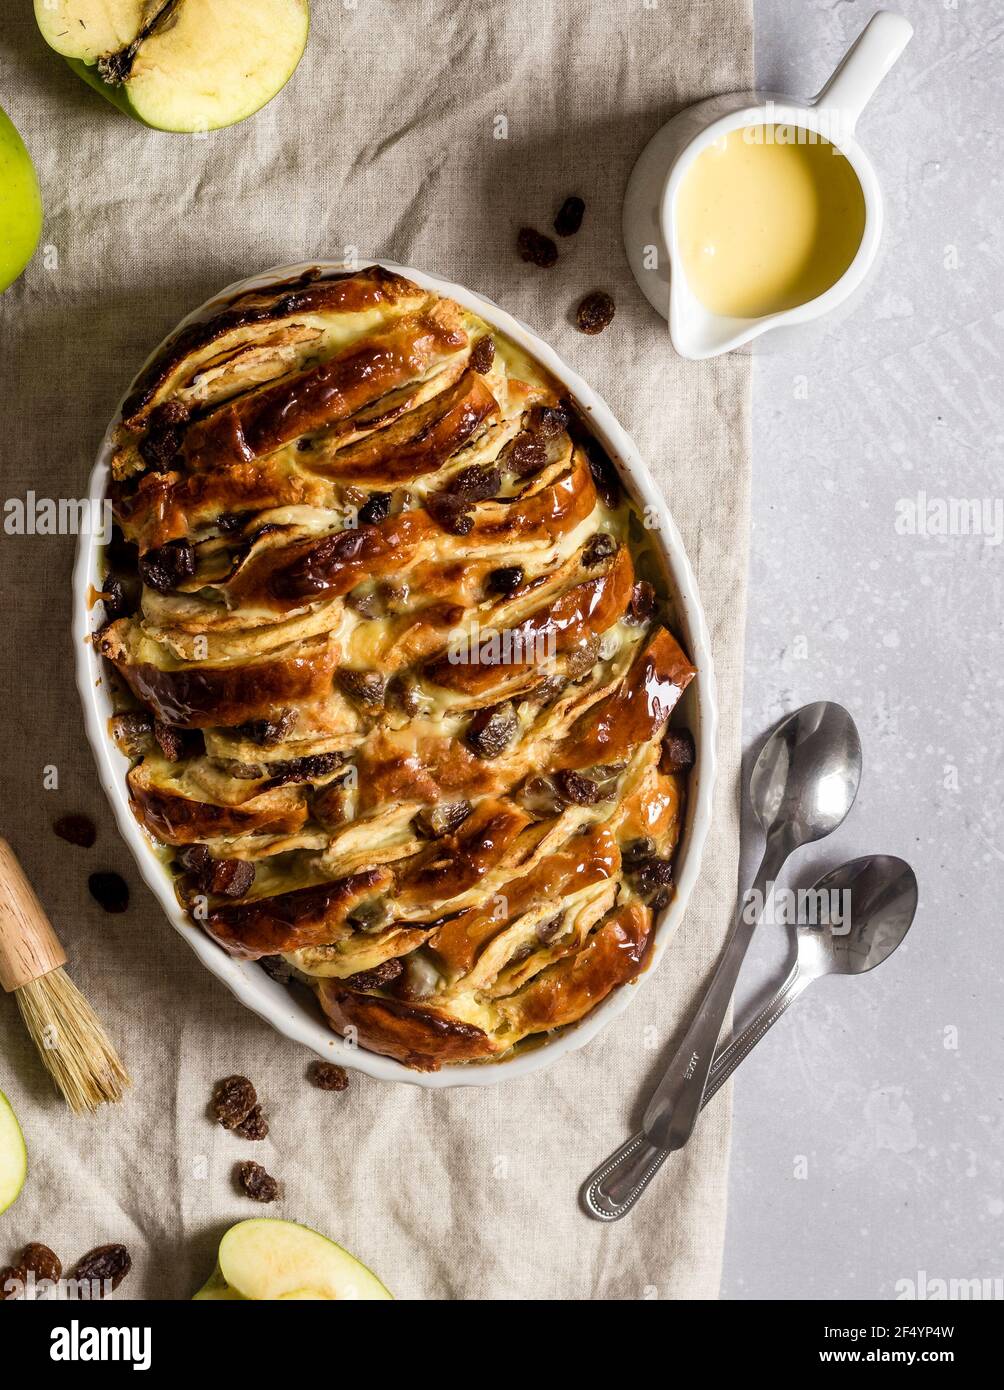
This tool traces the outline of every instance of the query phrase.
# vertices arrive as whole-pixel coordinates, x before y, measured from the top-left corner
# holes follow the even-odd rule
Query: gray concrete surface
[[[994,0],[897,0],[916,27],[915,38],[858,126],[884,186],[888,221],[884,252],[867,294],[849,317],[778,347],[765,339],[755,361],[753,532],[744,723],[748,747],[784,712],[823,696],[845,702],[859,722],[865,750],[865,780],[853,815],[834,837],[794,860],[791,882],[807,886],[826,868],[859,854],[883,851],[910,859],[921,882],[921,908],[911,935],[897,957],[863,980],[825,980],[810,990],[738,1072],[724,1298],[905,1298],[934,1279],[999,1279],[1004,1276],[1002,870],[1002,788],[1004,499],[1001,262],[1004,6]],[[757,0],[757,71],[761,86],[802,94],[814,92],[873,10],[865,0]],[[783,972],[788,940],[778,926],[765,930],[742,982],[739,1005]],[[936,534],[939,507],[954,498],[979,500],[984,535]],[[910,525],[922,493],[930,509],[929,535]],[[760,847],[750,826],[744,856],[750,874]]]

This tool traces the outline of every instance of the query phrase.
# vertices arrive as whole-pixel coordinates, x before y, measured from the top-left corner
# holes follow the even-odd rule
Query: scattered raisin
[[[356,990],[372,990],[391,983],[399,977],[404,971],[404,963],[398,958],[390,958],[370,970],[355,973],[344,980],[345,985]]]
[[[146,552],[139,558],[139,573],[145,584],[158,592],[167,593],[195,574],[195,549],[187,540],[176,540]]]
[[[229,898],[240,898],[249,891],[255,880],[256,870],[253,862],[236,859],[214,859],[205,844],[196,843],[180,848],[176,857],[181,866],[188,871],[187,882],[180,880],[187,893],[213,894]]]
[[[649,837],[642,837],[629,842],[622,850],[622,865],[627,870],[632,870],[655,855],[656,848],[655,841]]]
[[[16,1301],[22,1299],[24,1292],[24,1287],[27,1281],[27,1271],[19,1266],[6,1266],[0,1269],[0,1301]]]
[[[267,766],[267,780],[261,790],[267,791],[292,783],[307,783],[328,776],[338,768],[343,761],[343,754],[336,752],[308,755],[297,759],[277,761]]]
[[[129,904],[129,888],[124,879],[114,871],[92,873],[88,878],[88,887],[92,896],[106,912],[117,914],[126,912]]]
[[[120,1244],[109,1244],[92,1249],[78,1261],[69,1277],[78,1284],[87,1283],[91,1285],[91,1296],[104,1297],[106,1290],[104,1286],[110,1283],[111,1291],[116,1290],[129,1272],[132,1265],[131,1258],[125,1246]]]
[[[523,261],[543,268],[550,268],[556,263],[558,256],[557,247],[552,239],[527,226],[519,230],[517,241],[518,254]]]
[[[222,513],[216,518],[215,525],[217,530],[224,535],[230,535],[242,530],[246,522],[247,516],[252,514],[234,513]]]
[[[388,684],[387,697],[388,702],[396,709],[409,716],[417,714],[421,707],[421,694],[419,685],[413,677],[402,675],[395,675]]]
[[[547,452],[540,437],[528,430],[522,430],[506,446],[500,457],[506,467],[520,477],[525,477],[545,466],[547,462]]]
[[[177,856],[178,860],[184,868],[201,874],[209,870],[212,863],[212,859],[208,846],[202,843],[193,843],[179,849]]]
[[[375,708],[383,705],[386,689],[386,679],[376,672],[343,668],[338,673],[338,683],[347,696],[357,703],[367,708]]]
[[[106,620],[110,622],[130,615],[136,610],[138,594],[132,591],[136,588],[135,580],[130,587],[121,576],[108,574],[103,581],[102,598]]]
[[[264,765],[242,761],[227,760],[227,771],[229,775],[239,780],[248,780],[252,781],[264,779],[265,774]]]
[[[309,1078],[314,1085],[323,1091],[341,1092],[347,1089],[349,1082],[348,1075],[344,1067],[321,1060],[316,1060],[311,1063],[308,1073]]]
[[[570,679],[577,679],[584,676],[591,671],[597,660],[600,652],[601,640],[596,634],[592,634],[581,640],[579,644],[566,653],[564,659],[564,668],[567,675]]]
[[[654,611],[655,605],[655,590],[651,583],[643,580],[636,583],[633,587],[631,597],[623,619],[627,622],[636,625],[641,625],[649,621]]]
[[[288,984],[293,978],[292,968],[282,955],[268,955],[259,958],[257,963],[270,978],[281,984]]]
[[[116,745],[124,755],[131,758],[140,756],[149,750],[152,741],[153,721],[151,716],[143,711],[118,713],[109,721],[109,730]]]
[[[470,802],[462,800],[457,802],[426,808],[415,816],[412,823],[418,834],[430,839],[438,838],[457,829],[470,814],[472,809]]]
[[[485,581],[485,590],[488,595],[498,595],[504,597],[511,597],[519,588],[523,582],[524,576],[524,569],[518,565],[499,567],[490,572]]]
[[[410,593],[407,583],[385,582],[380,583],[378,590],[381,599],[390,611],[395,612],[404,611],[409,601]]]
[[[606,292],[597,290],[586,296],[580,303],[576,312],[576,325],[581,332],[588,335],[596,335],[603,331],[611,322],[615,313],[615,306],[612,297]]]
[[[581,559],[582,565],[587,568],[595,567],[615,553],[617,546],[612,536],[605,532],[597,532],[590,539],[584,548]]]
[[[295,709],[287,708],[281,711],[275,719],[260,719],[236,726],[234,732],[261,747],[271,747],[286,738],[296,723],[297,713]]]
[[[548,704],[559,697],[566,687],[566,681],[558,676],[547,676],[532,691],[533,699],[544,705]]]
[[[356,590],[351,591],[345,598],[345,603],[361,616],[367,619],[372,619],[383,616],[383,606],[379,595],[371,589],[367,590],[363,585]]]
[[[481,758],[490,759],[499,756],[510,744],[518,729],[518,719],[511,701],[480,709],[473,717],[467,727],[464,737],[469,748]]]
[[[371,898],[355,907],[346,920],[351,928],[364,933],[379,931],[388,924],[391,916],[391,908],[385,900],[378,898]]]
[[[88,816],[81,814],[69,814],[61,817],[54,821],[52,827],[55,834],[70,843],[85,848],[89,848],[93,846],[96,840],[97,832],[93,822]]]
[[[662,773],[674,773],[688,770],[694,765],[696,754],[693,735],[688,730],[677,730],[669,729],[664,736],[659,766]]]
[[[327,830],[335,830],[348,822],[351,818],[351,798],[349,788],[339,781],[324,786],[315,793],[312,799],[311,808],[315,819]]]
[[[451,534],[461,536],[468,535],[474,526],[474,519],[470,512],[470,501],[447,492],[441,492],[428,497],[427,510],[439,527]]]
[[[219,859],[212,862],[211,876],[207,888],[212,894],[229,898],[239,898],[245,895],[253,885],[257,873],[254,862],[235,859]]]
[[[448,493],[469,502],[484,500],[494,497],[499,491],[501,484],[501,473],[497,465],[473,465],[463,469],[448,483]]]
[[[260,1164],[253,1161],[244,1161],[237,1165],[237,1175],[239,1183],[244,1193],[253,1200],[264,1203],[271,1203],[279,1197],[279,1184]]]
[[[264,1140],[269,1132],[269,1126],[260,1103],[254,1105],[244,1120],[234,1127],[234,1133],[245,1139],[256,1142]]]
[[[214,1118],[225,1129],[234,1130],[246,1119],[257,1103],[257,1095],[253,1084],[244,1076],[237,1074],[223,1079],[214,1086],[212,1102],[212,1110]]]
[[[586,452],[591,475],[600,498],[609,509],[613,510],[618,507],[621,499],[621,486],[619,476],[613,463],[599,445],[591,439],[586,446]]]
[[[543,944],[547,944],[557,936],[562,926],[564,919],[564,913],[560,911],[537,924],[535,931],[538,940]]]
[[[549,818],[560,813],[563,804],[550,777],[537,775],[529,778],[523,783],[517,798],[525,808],[533,814],[542,818]]]
[[[376,491],[371,493],[363,506],[359,508],[358,519],[361,524],[374,525],[386,519],[390,511],[391,493]]]
[[[596,782],[579,774],[573,770],[559,770],[552,776],[561,799],[570,804],[584,806],[593,805],[601,799],[601,790]]]
[[[543,439],[553,439],[567,429],[570,419],[567,409],[563,406],[550,406],[538,405],[533,407],[529,413],[528,422],[529,429]]]
[[[62,1274],[61,1261],[49,1247],[41,1243],[33,1242],[25,1246],[20,1259],[20,1266],[26,1271],[33,1271],[36,1281],[47,1280],[57,1284]]]
[[[180,449],[189,415],[188,409],[181,401],[172,400],[157,406],[150,412],[146,435],[139,445],[139,453],[149,468],[157,472],[165,471],[171,467]]]
[[[177,762],[187,757],[197,756],[202,750],[204,746],[200,732],[183,730],[159,721],[154,721],[153,734],[163,756],[168,762]]]
[[[633,867],[631,874],[635,885],[639,893],[647,897],[662,898],[661,890],[669,887],[673,881],[673,868],[670,860],[654,856],[642,860]]]
[[[556,216],[553,224],[555,232],[562,237],[568,237],[574,235],[580,230],[585,209],[584,201],[580,197],[573,195],[566,198]]]
[[[476,372],[483,375],[490,371],[494,361],[495,353],[494,339],[488,334],[478,339],[471,352],[470,363],[471,368]]]

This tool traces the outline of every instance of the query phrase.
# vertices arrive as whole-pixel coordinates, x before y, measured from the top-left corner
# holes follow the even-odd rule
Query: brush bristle
[[[119,1101],[131,1083],[128,1074],[89,1003],[60,966],[15,991],[23,1019],[47,1069],[72,1110],[77,1113],[94,1110],[102,1103]]]

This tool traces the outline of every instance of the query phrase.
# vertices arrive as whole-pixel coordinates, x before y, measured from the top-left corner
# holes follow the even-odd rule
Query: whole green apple
[[[5,290],[22,272],[33,256],[41,234],[43,214],[39,185],[30,156],[14,125],[0,108],[0,291]]]

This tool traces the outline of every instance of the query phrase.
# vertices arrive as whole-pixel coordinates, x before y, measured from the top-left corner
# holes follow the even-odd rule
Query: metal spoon
[[[643,1120],[641,1142],[631,1141],[603,1164],[602,1190],[596,1193],[598,1209],[587,1202],[592,1214],[603,1220],[615,1219],[632,1205],[668,1153],[685,1145],[697,1120],[722,1026],[743,960],[772,888],[788,857],[797,849],[830,834],[841,824],[853,805],[862,773],[861,743],[852,717],[840,704],[816,701],[785,718],[768,738],[754,766],[750,786],[751,804],[766,834],[765,851],[751,890],[742,903],[712,981],[678,1049],[650,1101]],[[594,1184],[595,1174],[587,1180],[586,1191]]]
[[[740,1063],[808,985],[826,975],[855,975],[867,972],[887,959],[903,940],[916,914],[919,887],[912,867],[895,856],[873,855],[850,861],[821,877],[809,892],[831,919],[818,925],[800,923],[796,928],[797,956],[791,972],[772,998],[730,1043],[716,1053],[702,1105],[706,1104]],[[850,917],[835,921],[844,911],[832,912],[833,904],[847,903]]]
[[[791,973],[769,1001],[727,1046],[717,1051],[702,1102],[702,1110],[751,1051],[809,984],[826,975],[854,975],[866,972],[887,959],[906,936],[916,913],[918,890],[915,874],[906,862],[892,856],[875,855],[854,860],[828,873],[809,891],[814,895],[825,895],[829,903],[850,901],[850,922],[831,921],[815,926],[804,924],[797,926],[797,957]],[[646,1170],[646,1176],[618,1203],[611,1200],[605,1181],[619,1163],[632,1157],[647,1141],[641,1130],[590,1176],[583,1189],[583,1199],[590,1214],[604,1221],[616,1220],[630,1209],[670,1152],[657,1149]]]

